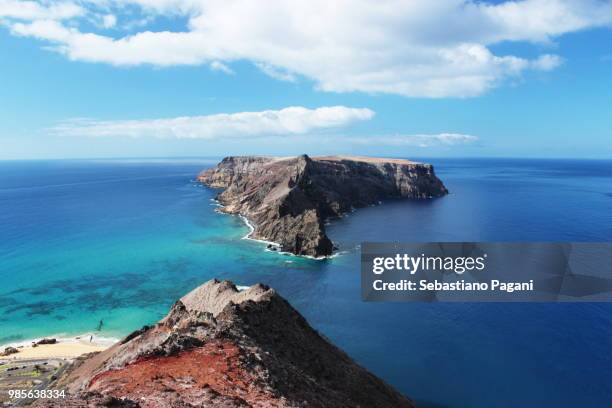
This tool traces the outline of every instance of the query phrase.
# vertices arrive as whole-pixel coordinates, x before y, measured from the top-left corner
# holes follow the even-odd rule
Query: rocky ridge
[[[250,238],[274,242],[283,251],[305,256],[322,257],[331,255],[334,247],[325,230],[325,221],[331,218],[338,217],[357,208],[377,204],[386,199],[403,198],[423,199],[443,196],[449,192],[437,177],[431,165],[403,160],[362,157],[325,156],[312,158],[306,155],[295,157],[260,157],[256,156],[226,157],[215,167],[202,172],[197,180],[210,187],[224,190],[216,197],[223,206],[220,211],[231,214],[239,214],[247,218],[253,228]]]
[[[136,331],[108,350],[80,359],[52,387],[67,390],[71,397],[61,401],[39,400],[34,406],[44,407],[305,407],[413,407],[412,402],[356,363],[347,355],[309,326],[305,319],[271,288],[258,284],[240,292],[231,282],[212,280],[197,288],[175,303],[166,317],[155,325]]]

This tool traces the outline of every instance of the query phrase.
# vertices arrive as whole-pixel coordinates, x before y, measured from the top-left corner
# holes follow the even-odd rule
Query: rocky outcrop
[[[167,316],[156,325],[136,332],[106,351],[80,360],[53,387],[67,390],[71,397],[61,401],[63,407],[111,406],[172,407],[413,407],[412,402],[360,366],[309,326],[305,319],[272,289],[259,284],[240,292],[231,282],[212,280],[197,288],[174,304]],[[55,401],[38,401],[37,406],[52,407]]]
[[[48,345],[55,344],[57,343],[57,339],[53,338],[44,338],[34,343],[36,345]]]
[[[13,347],[6,347],[2,353],[0,353],[0,356],[7,356],[18,353],[19,351],[17,348]]]
[[[429,198],[442,196],[448,193],[442,182],[437,178],[431,165],[396,159],[384,159],[364,157],[341,157],[337,156],[313,157],[303,155],[296,157],[281,158],[275,157],[226,157],[214,168],[202,172],[198,177],[199,181],[210,187],[223,189],[216,199],[223,205],[221,211],[232,214],[239,214],[247,218],[254,228],[251,238],[274,242],[284,251],[299,255],[319,257],[331,255],[334,246],[325,233],[324,223],[327,219],[340,216],[356,208],[377,204],[383,200],[395,198]]]

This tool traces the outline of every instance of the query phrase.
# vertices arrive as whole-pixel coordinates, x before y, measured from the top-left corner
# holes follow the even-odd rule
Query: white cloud
[[[222,72],[228,74],[234,74],[234,71],[224,63],[218,61],[214,61],[210,63],[210,67],[213,71],[217,71]]]
[[[364,108],[352,108],[340,106],[309,109],[302,107],[289,107],[279,110],[269,110],[257,112],[243,112],[239,113],[146,120],[98,121],[81,119],[64,122],[51,129],[51,133],[64,136],[107,137],[146,137],[169,138],[205,139],[254,137],[296,135],[305,134],[310,131],[341,127],[352,123],[372,119],[375,114],[372,110]]]
[[[58,1],[44,2],[32,1],[10,0],[0,0],[0,18],[6,18],[22,20],[53,19],[59,20],[77,17],[85,14],[85,10],[74,3],[67,1]]]
[[[43,39],[59,43],[66,41],[74,34],[75,30],[67,28],[57,21],[48,19],[43,20],[37,20],[31,23],[16,23],[12,25],[11,32],[16,35],[38,38],[39,39]]]
[[[116,26],[117,20],[116,16],[112,14],[107,14],[102,17],[102,23],[103,27],[108,29]]]
[[[232,61],[249,60],[266,74],[281,80],[294,81],[301,77],[311,79],[320,90],[335,92],[391,93],[412,97],[469,97],[479,95],[528,70],[551,70],[561,65],[562,57],[547,54],[531,59],[518,55],[495,55],[491,46],[502,42],[513,41],[546,44],[567,33],[612,25],[612,0],[516,0],[497,4],[471,0],[390,0],[382,1],[360,0],[261,1],[239,0],[81,0],[80,4],[91,13],[97,13],[100,5],[119,11],[128,6],[140,7],[141,13],[131,17],[134,22],[160,15],[185,17],[189,23],[178,31],[143,31],[114,38],[86,30],[77,17],[71,25],[58,21],[71,13],[50,13],[51,8],[67,3],[51,0],[25,2],[47,12],[33,11],[17,16],[14,0],[0,0],[0,15],[9,18],[7,23],[13,34],[38,38],[52,43],[55,50],[74,60],[106,63],[123,66],[147,64],[162,66],[210,64],[216,62],[230,68]],[[55,26],[43,21],[54,20]]]
[[[288,82],[296,82],[297,78],[290,72],[274,66],[266,63],[258,62],[254,64],[262,71],[262,72],[271,77],[278,80]]]
[[[531,63],[533,69],[544,71],[550,71],[555,69],[564,63],[562,58],[556,55],[545,54],[539,57]]]
[[[463,134],[451,133],[442,133],[440,134],[428,134],[406,135],[383,136],[369,137],[349,137],[345,140],[351,143],[363,145],[390,146],[408,146],[425,147],[448,146],[465,145],[477,142],[479,138],[475,136]]]

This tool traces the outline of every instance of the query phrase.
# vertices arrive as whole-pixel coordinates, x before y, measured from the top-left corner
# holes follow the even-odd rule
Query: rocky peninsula
[[[231,282],[211,280],[188,294],[174,304],[166,317],[153,326],[147,326],[131,334],[109,349],[78,359],[49,387],[66,390],[68,398],[59,400],[39,400],[33,405],[39,407],[141,407],[146,408],[197,407],[414,407],[412,402],[356,363],[346,354],[315,331],[297,311],[271,288],[258,284],[241,291]]]
[[[252,238],[275,243],[282,251],[304,256],[321,257],[332,255],[334,247],[325,230],[325,221],[331,218],[338,217],[357,208],[377,204],[386,199],[404,198],[423,199],[443,196],[449,192],[436,176],[432,165],[398,159],[346,156],[311,157],[302,155],[295,157],[262,157],[256,156],[226,157],[215,167],[202,172],[197,180],[210,187],[224,190],[216,197],[222,205],[221,212],[243,215],[253,227]]]

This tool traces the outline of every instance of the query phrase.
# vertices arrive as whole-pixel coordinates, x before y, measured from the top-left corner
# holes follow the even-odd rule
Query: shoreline
[[[10,347],[20,350],[16,353],[5,356],[0,356],[0,360],[5,361],[10,361],[36,359],[41,359],[64,358],[70,359],[75,358],[87,353],[103,351],[120,341],[118,338],[98,336],[93,333],[86,333],[69,337],[49,336],[0,345],[0,352]],[[41,344],[33,347],[33,344],[43,339],[55,339],[57,343],[51,344]],[[94,337],[90,342],[90,336]]]
[[[221,213],[227,215],[231,215],[238,216],[245,224],[249,228],[249,232],[244,236],[240,239],[248,240],[280,248],[280,244],[276,243],[276,242],[253,238],[251,236],[255,230],[255,228],[248,219],[247,217],[240,213],[234,214],[222,212],[215,210],[215,212]],[[334,258],[342,254],[342,251],[338,251],[328,256],[317,257],[306,255],[297,255],[290,252],[277,250],[275,251],[264,247],[264,251],[277,253],[277,254],[320,261]],[[224,208],[222,207],[226,207],[216,199],[212,198],[211,201],[216,204],[213,204],[217,207]]]
[[[249,240],[273,246],[280,249],[280,244],[270,241],[252,238],[250,237],[255,229],[248,219],[248,218],[241,214],[236,214],[247,226],[251,231],[241,238],[242,239]],[[277,250],[272,250],[265,248],[264,250],[268,252],[273,252],[282,255],[297,257],[320,261],[334,258],[340,255],[342,251],[338,251],[328,256],[317,257],[306,255],[297,255],[290,252]]]

